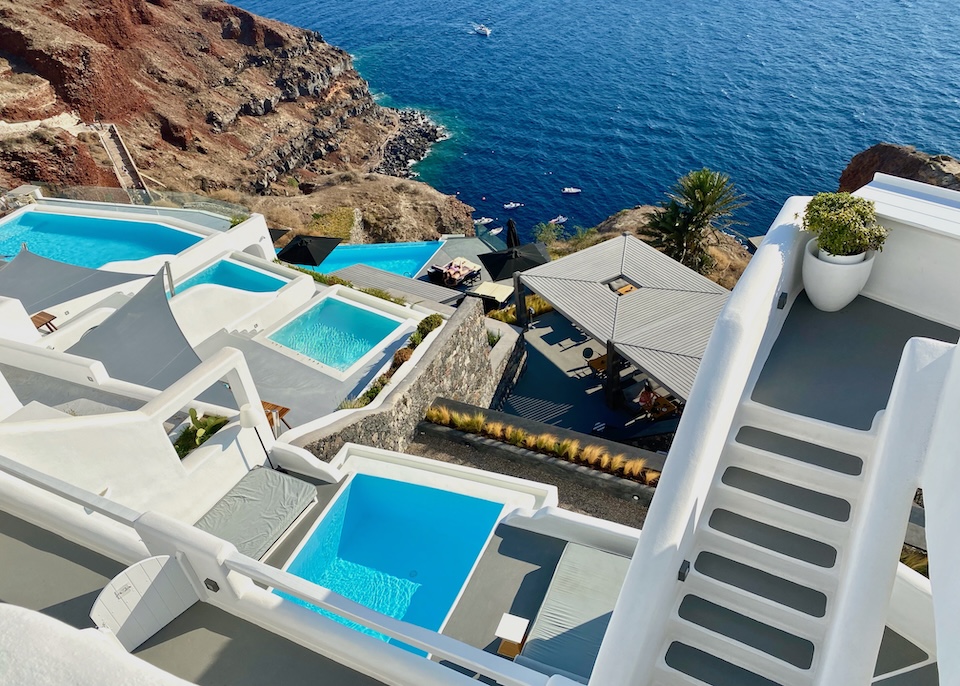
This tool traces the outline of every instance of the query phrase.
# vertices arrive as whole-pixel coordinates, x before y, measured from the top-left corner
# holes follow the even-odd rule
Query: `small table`
[[[273,417],[272,412],[276,410],[279,420],[288,428],[292,428],[284,418],[286,414],[290,411],[290,408],[280,405],[271,403],[266,401],[261,402],[271,428],[275,428],[273,425]]]
[[[45,311],[41,311],[31,317],[31,321],[38,330],[45,326],[49,332],[57,331],[57,327],[52,323],[56,316]]]
[[[598,374],[605,374],[607,367],[607,355],[602,355],[602,356],[592,359],[588,361],[588,365]]]
[[[494,635],[501,640],[497,651],[499,655],[513,659],[521,652],[529,623],[529,620],[508,613],[504,613]]]

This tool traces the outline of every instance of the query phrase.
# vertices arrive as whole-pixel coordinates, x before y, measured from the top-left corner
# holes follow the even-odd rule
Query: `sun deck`
[[[381,683],[279,636],[200,601],[133,652],[136,656],[170,673],[202,686],[227,683],[237,686],[282,682],[292,686],[298,684],[333,683],[348,686],[375,686]],[[0,602],[10,603],[41,612],[79,629],[94,627],[89,613],[102,588],[127,566],[89,550],[0,510],[0,557],[3,561],[3,572],[0,576]]]
[[[861,296],[841,311],[832,313],[822,312],[814,307],[802,292],[797,298],[765,363],[752,394],[753,401],[789,412],[857,429],[869,430],[876,413],[886,407],[904,346],[911,337],[924,337],[955,343],[960,335],[957,330]]]

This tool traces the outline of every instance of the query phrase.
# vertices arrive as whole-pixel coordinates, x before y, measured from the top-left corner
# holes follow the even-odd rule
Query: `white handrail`
[[[798,245],[795,213],[806,204],[806,198],[791,198],[782,208],[764,244],[758,250],[718,318],[682,418],[614,612],[604,638],[590,681],[591,685],[628,684],[643,686],[651,682],[653,665],[662,646],[664,628],[674,600],[679,569],[692,542],[704,502],[714,476],[734,418],[777,303],[781,289],[790,287],[792,261]]]
[[[547,676],[435,632],[383,615],[325,588],[237,553],[225,555],[222,564],[229,570],[241,574],[256,582],[278,589],[297,598],[426,652],[434,656],[493,678],[503,686],[545,686],[548,680]]]
[[[123,505],[119,504],[61,480],[4,457],[0,455],[0,471],[15,477],[23,481],[85,508],[103,515],[113,520],[132,527],[140,513]]]

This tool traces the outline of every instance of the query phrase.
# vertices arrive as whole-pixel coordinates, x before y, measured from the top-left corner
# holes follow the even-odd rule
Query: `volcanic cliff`
[[[0,0],[0,118],[9,123],[34,121],[74,112],[87,124],[99,121],[117,123],[139,169],[162,187],[207,192],[225,188],[257,193],[269,192],[277,179],[296,187],[296,180],[336,172],[381,172],[404,175],[409,159],[421,157],[440,132],[418,113],[400,112],[377,105],[346,52],[325,42],[320,34],[263,18],[216,0]],[[45,126],[13,137],[9,125],[0,143],[0,186],[35,180],[69,184],[116,185],[95,168],[108,166],[94,134]],[[469,208],[463,206],[449,230],[470,230]]]

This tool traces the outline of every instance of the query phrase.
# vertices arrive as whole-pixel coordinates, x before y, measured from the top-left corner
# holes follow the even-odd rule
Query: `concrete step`
[[[838,555],[836,548],[815,538],[766,523],[732,510],[721,507],[715,507],[710,514],[708,520],[709,529],[726,534],[742,542],[751,544],[758,548],[775,552],[790,558],[826,569],[832,568],[836,563]],[[774,508],[768,506],[766,512],[770,517]],[[760,503],[753,503],[759,509]],[[825,526],[822,531],[828,531]]]
[[[810,563],[798,558],[754,544],[719,530],[706,527],[698,531],[692,554],[694,561],[701,552],[709,552],[779,577],[805,587],[820,591],[829,595],[836,588],[837,576],[835,570]]]
[[[731,445],[753,448],[766,454],[780,455],[798,463],[802,463],[847,476],[859,476],[862,472],[863,460],[856,456],[782,434],[751,426],[741,426]]]
[[[698,585],[709,583],[725,588],[732,597],[736,597],[738,602],[748,603],[753,601],[743,598],[744,595],[759,598],[768,603],[816,618],[823,618],[827,609],[827,596],[822,591],[811,588],[805,584],[795,582],[778,575],[734,559],[708,551],[702,551],[695,558],[692,570],[686,581]],[[793,612],[783,616],[793,616]]]
[[[793,458],[735,442],[731,442],[726,447],[722,456],[721,469],[730,466],[736,466],[821,493],[844,499],[852,504],[859,499],[863,486],[863,477],[859,475],[849,475],[797,460]]]
[[[812,675],[809,670],[801,669],[774,657],[763,651],[721,634],[712,631],[678,617],[673,617],[668,623],[666,634],[665,662],[676,670],[704,681],[712,686],[746,686],[750,684],[793,686],[805,686],[812,683]],[[698,652],[692,654],[688,651],[679,652],[674,646],[678,643],[689,648],[694,648]],[[727,665],[716,664],[709,657],[719,660]]]
[[[807,670],[812,666],[815,647],[811,640],[798,636],[794,632],[777,627],[709,599],[703,598],[694,594],[687,594],[681,601],[677,610],[677,615],[682,621],[732,640],[768,655],[780,661],[802,670]]]
[[[739,587],[726,584],[698,572],[692,572],[686,579],[684,587],[686,594],[705,599],[735,610],[755,620],[763,622],[773,627],[813,641],[820,640],[825,632],[827,623],[822,616],[818,617],[802,612]]]
[[[777,434],[850,455],[861,457],[871,455],[875,439],[874,434],[849,428],[772,408],[752,401],[741,403],[735,420],[736,424],[762,429]]]
[[[753,521],[784,532],[781,538],[792,539],[797,536],[813,540],[814,545],[804,546],[802,541],[794,544],[799,553],[807,549],[819,555],[822,544],[829,544],[835,550],[847,541],[849,536],[849,525],[831,520],[728,485],[721,482],[713,487],[708,505],[712,511],[711,516],[718,510],[729,511]],[[759,536],[769,537],[765,531],[761,535],[761,527],[744,524]]]

